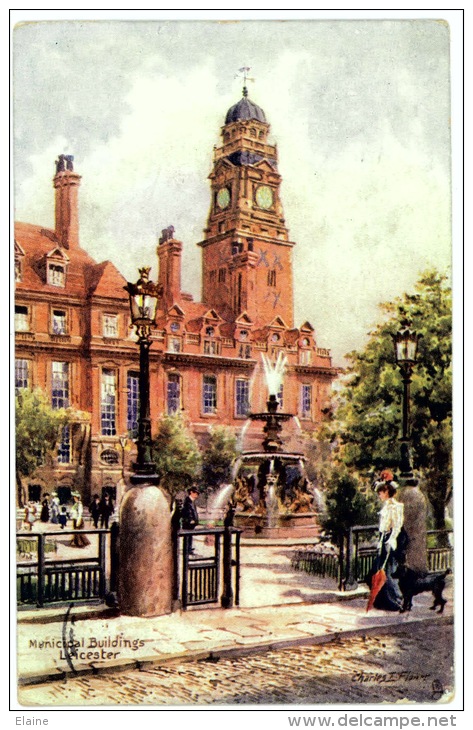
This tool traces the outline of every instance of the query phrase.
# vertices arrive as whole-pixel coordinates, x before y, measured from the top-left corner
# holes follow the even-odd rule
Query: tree
[[[42,466],[57,444],[62,428],[74,421],[74,412],[70,409],[53,409],[46,395],[39,389],[23,389],[18,391],[15,398],[16,442],[16,477],[19,507],[24,505],[27,498],[22,479],[31,476],[38,467]]]
[[[239,453],[237,446],[237,438],[233,430],[226,426],[216,426],[211,430],[209,442],[203,452],[202,473],[202,485],[203,491],[212,491],[231,480],[232,470],[233,465]]]
[[[376,506],[374,496],[360,487],[356,478],[350,474],[345,468],[333,468],[325,493],[325,512],[321,517],[322,526],[332,535],[336,542],[340,545],[344,535],[348,532],[349,528],[357,524],[367,525],[376,521]]]
[[[421,473],[421,486],[431,504],[435,529],[445,529],[445,508],[451,496],[452,484],[452,468],[451,457],[452,435],[451,291],[445,276],[435,271],[422,274],[413,294],[406,294],[393,302],[382,304],[383,320],[371,333],[365,350],[348,354],[349,365],[342,388],[336,400],[330,427],[335,442],[338,459],[350,469],[354,469],[371,479],[375,471],[384,466],[397,467],[400,453],[399,439],[402,420],[402,381],[400,371],[396,365],[392,337],[399,328],[401,319],[407,318],[422,337],[419,342],[418,361],[413,370],[411,389],[411,456],[414,468]]]
[[[157,473],[160,477],[160,485],[167,491],[171,498],[175,497],[178,492],[189,487],[200,475],[202,457],[196,440],[190,431],[182,415],[178,413],[173,415],[164,415],[160,420],[157,434],[152,444],[152,457],[155,464]]]

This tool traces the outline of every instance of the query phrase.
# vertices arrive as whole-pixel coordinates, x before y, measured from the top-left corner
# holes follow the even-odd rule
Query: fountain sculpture
[[[281,436],[283,423],[293,418],[293,414],[278,412],[277,395],[283,380],[287,359],[281,352],[274,364],[262,353],[265,378],[269,393],[266,412],[249,414],[250,421],[260,421],[264,423],[262,449],[258,451],[243,451],[238,461],[231,496],[231,504],[235,510],[234,525],[243,529],[246,536],[285,538],[318,536],[319,530],[317,519],[318,505],[316,495],[305,474],[303,453],[284,451]]]

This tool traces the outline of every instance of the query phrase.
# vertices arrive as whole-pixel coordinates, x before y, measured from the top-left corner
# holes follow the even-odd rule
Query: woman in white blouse
[[[383,505],[379,513],[379,528],[380,536],[377,555],[373,568],[373,573],[383,567],[386,573],[387,580],[374,602],[374,607],[382,610],[399,611],[402,605],[402,595],[398,582],[393,576],[399,563],[403,558],[406,541],[406,536],[403,528],[404,514],[404,505],[395,499],[396,485],[392,480],[383,481],[376,483],[376,491]]]

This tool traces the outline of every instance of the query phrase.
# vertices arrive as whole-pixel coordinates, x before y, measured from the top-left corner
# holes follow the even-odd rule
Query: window
[[[110,465],[114,465],[119,463],[119,455],[117,451],[113,449],[104,449],[100,454],[100,460],[104,463]]]
[[[63,335],[67,334],[66,312],[62,310],[53,310],[52,315],[52,330],[53,334],[58,335]]]
[[[170,330],[174,333],[179,331],[180,329],[180,323],[178,322],[172,322],[170,326]]]
[[[22,263],[20,259],[19,258],[15,258],[14,266],[14,270],[15,282],[21,282],[22,280]]]
[[[169,415],[175,414],[180,410],[181,392],[180,375],[176,373],[171,373],[168,375],[167,390],[167,411]]]
[[[29,361],[25,359],[15,359],[15,389],[24,389],[29,387]]]
[[[235,410],[236,416],[247,416],[249,409],[249,379],[237,379],[235,382]]]
[[[216,270],[211,270],[209,274],[210,284],[212,284],[216,283],[217,277],[217,270],[215,269]]]
[[[52,407],[56,409],[69,407],[69,362],[52,361]],[[58,463],[70,463],[71,459],[71,435],[69,426],[65,426],[62,430],[60,443],[58,447],[57,456]]]
[[[136,438],[138,434],[139,402],[139,373],[129,372],[127,375],[127,430],[131,438]]]
[[[52,364],[52,407],[56,409],[63,408],[67,408],[69,405],[69,363],[54,361]]]
[[[65,266],[58,264],[49,263],[48,268],[48,272],[47,283],[52,286],[65,287]]]
[[[310,365],[311,361],[311,351],[309,350],[301,350],[299,354],[299,358],[301,366],[302,365]]]
[[[275,287],[276,285],[276,270],[273,269],[268,271],[267,276],[267,282],[268,286]]]
[[[214,375],[203,376],[203,414],[211,414],[216,413],[217,407],[217,380]]]
[[[172,352],[181,352],[181,338],[177,337],[170,337],[168,341],[168,350]]]
[[[302,384],[301,389],[301,417],[307,419],[311,417],[312,401],[312,386],[307,384]]]
[[[20,305],[15,305],[15,331],[29,331],[29,316],[28,307]]]
[[[251,359],[251,345],[249,344],[240,344],[239,349],[239,358],[244,359]]]
[[[118,316],[115,314],[103,314],[103,336],[110,338],[118,338]]]
[[[116,371],[103,369],[102,374],[101,401],[101,434],[107,436],[116,436]]]
[[[218,279],[219,283],[225,283],[226,279],[226,269],[224,268],[220,268],[218,274]]]
[[[204,354],[211,355],[215,355],[219,354],[219,342],[215,340],[204,340]]]

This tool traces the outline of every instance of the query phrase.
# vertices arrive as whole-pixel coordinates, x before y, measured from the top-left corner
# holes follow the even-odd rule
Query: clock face
[[[229,205],[230,201],[230,193],[228,188],[224,187],[218,190],[217,197],[217,204],[221,209],[225,209]]]
[[[256,193],[256,202],[258,206],[264,209],[268,209],[272,207],[273,203],[273,194],[271,188],[263,185],[257,188]]]

